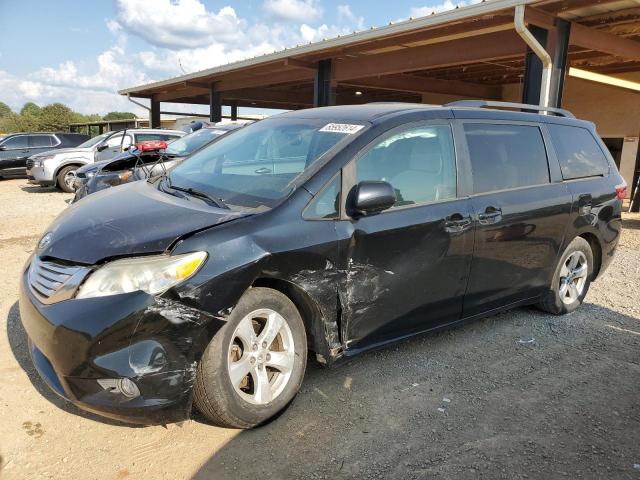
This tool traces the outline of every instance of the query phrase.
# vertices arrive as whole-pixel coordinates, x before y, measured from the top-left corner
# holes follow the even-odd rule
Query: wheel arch
[[[252,283],[251,287],[266,287],[281,292],[291,300],[299,311],[304,323],[308,341],[308,348],[315,353],[321,355],[325,359],[330,358],[330,350],[324,326],[324,316],[320,307],[310,294],[301,287],[292,282],[278,278],[260,276]]]
[[[600,272],[602,263],[602,247],[599,239],[594,233],[590,232],[584,232],[576,236],[583,238],[589,243],[593,254],[594,260],[594,274],[593,279],[597,278]]]
[[[58,186],[58,178],[57,178],[61,170],[66,167],[71,166],[75,166],[79,168],[83,166],[87,165],[87,162],[83,162],[79,160],[75,159],[74,160],[70,160],[57,166],[55,170],[53,175],[54,185]]]

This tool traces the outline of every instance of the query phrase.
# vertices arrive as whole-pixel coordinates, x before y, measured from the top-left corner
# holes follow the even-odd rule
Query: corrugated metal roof
[[[117,92],[124,95],[170,85],[180,82],[188,81],[241,69],[269,63],[292,57],[318,52],[327,49],[347,46],[353,44],[408,32],[434,26],[494,13],[512,8],[520,4],[525,5],[539,3],[541,0],[484,0],[480,3],[422,17],[390,24],[385,26],[317,42],[251,58],[164,80],[121,90]]]

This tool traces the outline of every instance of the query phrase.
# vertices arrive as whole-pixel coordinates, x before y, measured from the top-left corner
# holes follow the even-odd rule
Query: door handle
[[[264,167],[263,167],[255,170],[255,173],[260,174],[266,174],[271,173],[271,169]]]
[[[478,219],[480,224],[485,225],[496,223],[501,220],[502,216],[502,212],[501,208],[490,206],[485,209],[485,212],[478,215]]]
[[[472,222],[470,215],[466,217],[459,213],[455,213],[445,218],[444,227],[445,231],[452,233],[459,233],[465,230],[471,226]]]

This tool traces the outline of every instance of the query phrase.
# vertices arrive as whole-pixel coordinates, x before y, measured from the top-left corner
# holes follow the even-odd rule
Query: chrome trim
[[[58,263],[47,261],[43,261],[35,256],[28,270],[28,283],[31,291],[42,304],[51,304],[72,298],[75,294],[79,286],[91,270],[91,267],[77,266],[69,266]]]

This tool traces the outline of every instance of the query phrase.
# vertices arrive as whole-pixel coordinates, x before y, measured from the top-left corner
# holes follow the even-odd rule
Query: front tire
[[[68,193],[72,193],[75,191],[73,185],[74,175],[78,168],[79,167],[71,165],[62,168],[58,173],[56,178],[58,188],[64,192]]]
[[[566,248],[557,265],[549,291],[538,305],[541,310],[557,315],[567,314],[577,309],[582,303],[588,291],[593,276],[594,266],[594,259],[592,250],[588,242],[583,237],[576,237]]]
[[[233,428],[249,428],[262,424],[285,408],[297,394],[303,379],[307,360],[307,340],[303,321],[297,309],[290,299],[280,292],[272,289],[259,287],[249,289],[242,297],[230,315],[226,324],[216,334],[206,349],[199,364],[194,389],[194,402],[197,409],[209,420],[216,425]]]

